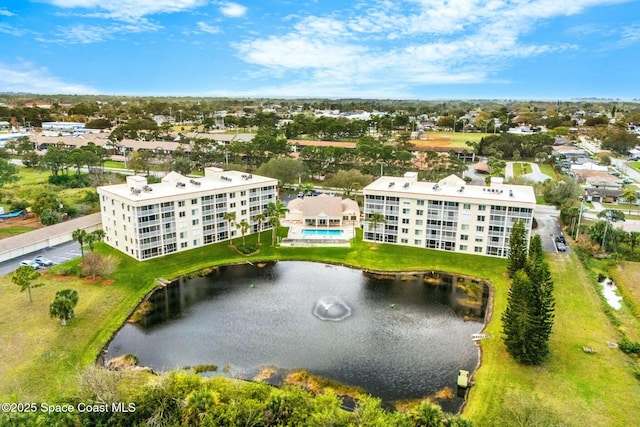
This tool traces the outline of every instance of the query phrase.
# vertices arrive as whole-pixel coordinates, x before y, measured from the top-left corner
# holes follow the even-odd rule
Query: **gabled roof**
[[[298,211],[302,213],[304,217],[328,217],[337,218],[342,217],[344,211],[359,213],[359,208],[356,201],[335,196],[330,196],[326,194],[322,194],[318,196],[310,196],[302,198],[293,199],[288,203],[287,207],[290,212]]]

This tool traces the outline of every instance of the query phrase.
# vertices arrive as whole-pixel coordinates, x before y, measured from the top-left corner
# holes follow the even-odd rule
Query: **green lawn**
[[[104,162],[104,167],[107,168],[114,168],[123,169],[124,167],[124,162],[108,160]]]
[[[506,260],[382,244],[375,246],[357,239],[350,248],[270,248],[270,232],[263,232],[260,253],[242,258],[225,242],[140,263],[101,244],[98,250],[118,256],[120,263],[113,282],[93,282],[69,276],[45,278],[45,286],[33,290],[34,303],[5,277],[0,280],[0,298],[6,302],[0,322],[0,341],[4,343],[0,350],[0,398],[22,401],[52,399],[62,394],[73,394],[77,386],[77,373],[93,362],[100,351],[129,315],[144,295],[154,288],[157,278],[169,279],[206,270],[213,266],[237,262],[277,260],[305,260],[337,263],[363,268],[397,271],[424,270],[442,270],[464,274],[491,281],[493,289],[493,310],[491,320],[486,329],[492,338],[482,341],[482,364],[474,377],[475,384],[463,414],[479,426],[505,425],[502,412],[513,403],[514,396],[524,395],[537,400],[537,407],[547,408],[560,416],[569,425],[612,426],[634,425],[640,412],[640,382],[632,376],[629,358],[618,350],[609,348],[606,341],[617,341],[618,333],[604,313],[590,277],[573,254],[551,256],[552,273],[555,281],[557,306],[550,361],[539,367],[525,367],[515,364],[506,353],[500,337],[500,316],[505,307],[509,279],[505,276]],[[71,286],[80,292],[75,318],[64,328],[48,316],[48,307],[56,291]],[[585,354],[581,348],[586,345],[596,349],[596,354]],[[57,268],[76,268],[79,259]],[[246,237],[248,242],[255,241],[256,235]]]
[[[549,257],[555,285],[556,315],[553,333],[550,343],[552,357],[541,367],[518,366],[506,353],[504,346],[499,338],[501,329],[498,317],[506,305],[506,289],[498,289],[494,305],[494,319],[486,329],[493,338],[481,342],[483,363],[475,377],[476,385],[471,389],[469,402],[466,407],[464,414],[480,426],[507,425],[500,422],[504,416],[502,412],[511,405],[517,405],[522,393],[533,401],[537,401],[550,411],[559,415],[568,425],[609,426],[626,426],[636,424],[640,408],[640,381],[633,376],[629,358],[620,351],[608,347],[607,341],[618,342],[619,334],[601,308],[602,301],[595,291],[592,277],[586,273],[573,251],[568,255],[554,255]],[[588,354],[583,351],[583,345],[596,349],[596,354]]]
[[[552,165],[548,163],[539,163],[540,171],[545,174],[551,177],[554,181],[557,180],[557,176],[554,170]]]
[[[532,172],[532,168],[530,164],[526,162],[514,162],[513,165],[513,172],[516,177],[523,175],[528,174]]]
[[[423,138],[428,139],[442,139],[449,140],[451,144],[449,145],[452,147],[469,148],[466,143],[467,141],[477,143],[479,143],[482,138],[493,134],[480,133],[458,132],[444,132],[428,131],[423,134]]]
[[[24,226],[11,226],[13,227],[1,228],[0,229],[0,239],[6,238],[25,233],[31,231],[32,231],[36,228]]]

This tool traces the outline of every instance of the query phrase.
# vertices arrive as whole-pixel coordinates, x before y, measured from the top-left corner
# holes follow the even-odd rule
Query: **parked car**
[[[564,236],[563,235],[559,235],[557,236],[556,236],[555,240],[557,243],[561,243],[566,245],[566,240]]]
[[[28,266],[33,268],[37,270],[41,268],[39,264],[32,260],[24,260],[20,262],[20,266]]]
[[[629,178],[626,178],[621,181],[625,184],[632,184],[633,182],[633,180]]]
[[[54,262],[42,256],[38,256],[34,258],[34,262],[38,264],[39,266],[46,267],[54,265]]]
[[[567,247],[565,243],[557,241],[556,242],[556,247],[559,252],[565,252],[567,251]]]

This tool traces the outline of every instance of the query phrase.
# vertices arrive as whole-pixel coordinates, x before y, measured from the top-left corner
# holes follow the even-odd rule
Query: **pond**
[[[156,292],[149,299],[152,310],[138,324],[126,324],[115,336],[107,349],[109,358],[129,353],[137,355],[140,364],[162,371],[191,366],[212,364],[231,367],[226,375],[251,380],[264,365],[286,370],[300,369],[347,384],[362,387],[369,393],[386,401],[423,398],[449,386],[455,393],[458,369],[473,370],[478,362],[478,351],[470,335],[482,331],[489,286],[471,278],[431,272],[381,276],[345,267],[308,262],[279,262],[258,266],[247,264],[221,267],[209,276],[182,280]],[[454,413],[463,400],[456,398],[442,407]]]

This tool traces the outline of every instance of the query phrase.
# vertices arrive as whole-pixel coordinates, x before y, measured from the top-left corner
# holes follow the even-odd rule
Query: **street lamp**
[[[383,175],[383,167],[387,165],[385,162],[381,161],[379,161],[378,164],[380,164],[380,177],[384,176]]]
[[[583,211],[583,204],[582,200],[580,200],[579,215],[576,229],[575,238],[576,242],[578,241],[579,231],[580,224]]]

